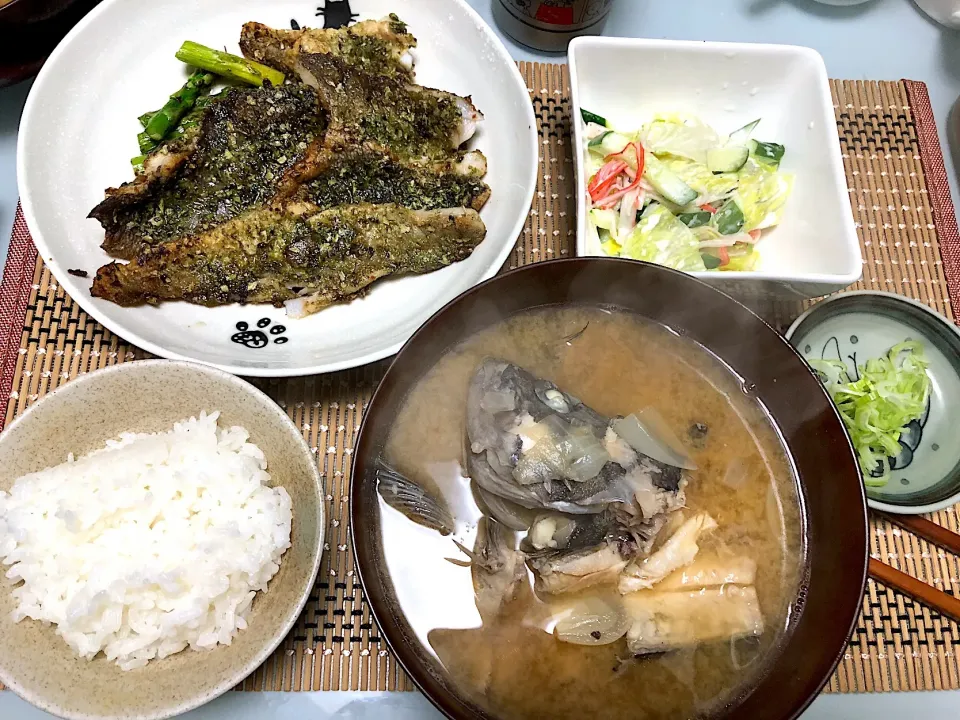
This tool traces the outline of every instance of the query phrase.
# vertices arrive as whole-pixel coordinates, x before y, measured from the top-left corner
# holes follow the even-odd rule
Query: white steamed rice
[[[90,455],[17,479],[9,494],[0,491],[0,559],[10,567],[6,577],[23,582],[12,591],[17,604],[12,620],[28,618],[56,624],[56,630],[76,653],[90,660],[101,651],[126,671],[191,647],[198,651],[229,643],[247,625],[246,618],[256,591],[265,590],[290,542],[292,502],[284,488],[270,488],[264,455],[243,427],[218,428],[218,412],[177,423],[172,431],[155,434],[125,434]]]

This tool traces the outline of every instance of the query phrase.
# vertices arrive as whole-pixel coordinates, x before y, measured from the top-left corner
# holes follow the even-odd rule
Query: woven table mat
[[[852,288],[888,290],[916,298],[952,319],[960,303],[960,242],[935,125],[924,84],[915,82],[831,82],[849,193],[865,258],[863,280]],[[298,624],[279,650],[237,690],[401,690],[413,688],[379,635],[354,572],[347,526],[350,460],[362,413],[388,363],[383,362],[357,369],[307,378],[255,382],[289,412],[316,453],[327,492],[327,543],[315,590]],[[94,322],[64,293],[37,255],[22,217],[18,212],[0,294],[0,398],[10,397],[0,427],[45,394],[76,375],[114,364],[149,357]],[[960,639],[957,624],[870,580],[864,600],[863,615],[828,691],[852,691],[960,689]],[[575,183],[570,133],[569,81],[565,65],[520,63],[538,119],[542,155],[538,185],[526,227],[504,269],[575,254]],[[871,554],[947,592],[960,592],[958,559],[882,521],[872,521]],[[803,309],[801,303],[751,301],[755,308],[782,331]],[[952,508],[931,518],[957,532],[957,512]]]

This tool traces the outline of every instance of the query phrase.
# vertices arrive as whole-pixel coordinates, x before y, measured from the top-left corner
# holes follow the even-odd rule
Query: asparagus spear
[[[166,104],[151,117],[145,128],[145,132],[149,138],[157,142],[163,140],[170,130],[175,127],[183,116],[192,109],[199,95],[213,83],[214,75],[197,69],[188,79],[182,88],[170,96]]]
[[[202,95],[198,97],[192,109],[183,116],[176,128],[169,132],[163,140],[170,141],[182,137],[186,132],[200,124],[205,109],[209,107],[215,97],[220,97],[218,96]],[[135,171],[139,172],[142,168],[143,163],[147,156],[160,145],[149,137],[144,131],[138,134],[138,142],[141,154],[130,159]],[[139,119],[142,125],[146,126],[150,119],[157,111],[142,114]]]
[[[230,79],[236,80],[250,85],[261,86],[265,80],[276,86],[284,83],[284,74],[271,68],[235,55],[210,48],[191,41],[185,41],[176,54],[177,59],[185,63]]]
[[[137,135],[138,141],[139,149],[142,154],[148,154],[158,146],[158,143],[154,140],[145,132],[142,132]]]

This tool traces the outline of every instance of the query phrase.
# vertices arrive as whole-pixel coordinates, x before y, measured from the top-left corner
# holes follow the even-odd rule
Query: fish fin
[[[377,485],[379,493],[386,503],[414,522],[434,530],[445,536],[450,535],[453,531],[455,523],[450,511],[442,501],[434,497],[425,489],[412,481],[381,460],[377,464]]]
[[[448,562],[459,567],[468,568],[472,568],[472,562],[460,559],[450,558],[443,558]]]
[[[472,551],[456,540],[454,538],[453,542],[461,552],[463,552],[466,556],[470,558],[472,562],[468,563],[469,566],[474,562],[478,561],[477,555]],[[465,560],[460,562],[466,562]]]

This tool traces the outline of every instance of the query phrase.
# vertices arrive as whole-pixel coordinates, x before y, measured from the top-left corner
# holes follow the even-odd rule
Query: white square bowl
[[[785,145],[786,151],[781,167],[795,175],[794,188],[779,226],[765,233],[757,247],[760,257],[757,271],[690,273],[722,289],[746,294],[773,292],[794,297],[811,298],[835,292],[859,280],[862,270],[862,256],[852,216],[826,69],[820,54],[811,49],[796,46],[613,38],[581,37],[570,42],[569,57],[572,91],[578,199],[578,256],[604,255],[597,242],[588,238],[581,107],[607,118],[614,127],[637,129],[657,112],[678,112],[696,115],[722,135],[760,118],[755,138]]]

